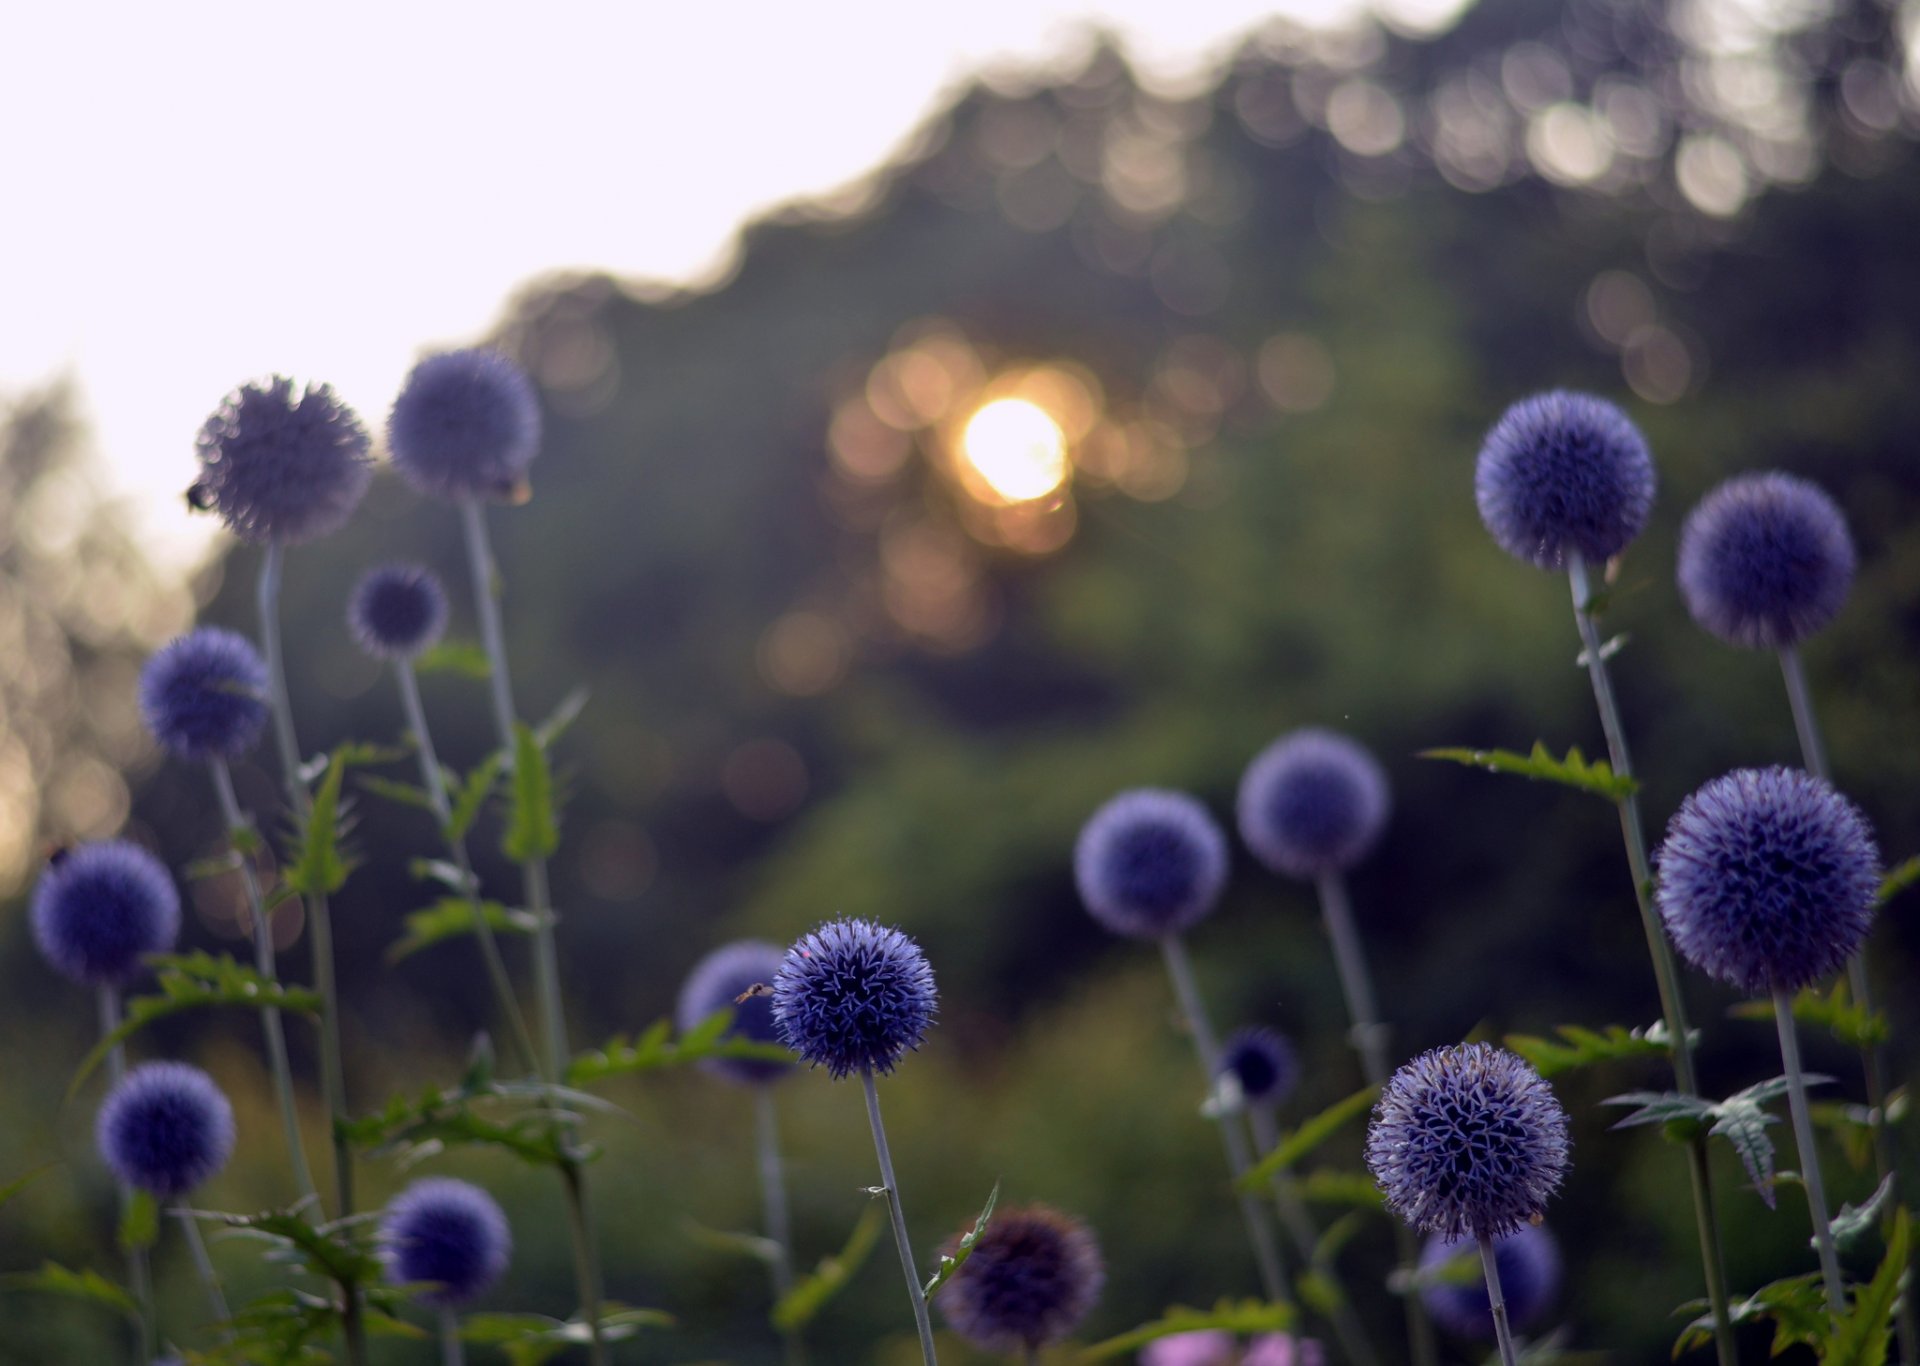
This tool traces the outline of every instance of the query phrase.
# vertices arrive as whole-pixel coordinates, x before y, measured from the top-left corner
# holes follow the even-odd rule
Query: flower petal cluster
[[[1385,825],[1389,809],[1389,791],[1384,769],[1367,749],[1348,737],[1326,729],[1308,727],[1283,736],[1258,754],[1244,773],[1238,792],[1235,815],[1244,842],[1265,867],[1281,875],[1308,880],[1352,868],[1373,848]]]
[[[1228,1035],[1221,1048],[1217,1072],[1233,1075],[1244,1101],[1250,1105],[1273,1107],[1283,1104],[1298,1083],[1300,1071],[1298,1057],[1291,1043],[1276,1030],[1262,1026],[1245,1026]]]
[[[1448,1237],[1495,1236],[1514,1231],[1540,1213],[1562,1180],[1569,1163],[1568,1116],[1547,1083],[1519,1056],[1483,1042],[1435,1049],[1413,1059],[1393,1074],[1376,1103],[1366,1142],[1366,1161],[1391,1210],[1419,1232],[1436,1232]]]
[[[1658,854],[1657,906],[1678,951],[1699,970],[1751,994],[1792,991],[1828,977],[1845,965],[1870,930],[1880,880],[1880,856],[1870,824],[1855,806],[1824,781],[1797,769],[1740,769],[1713,780],[1687,798],[1673,818]]]
[[[1047,1207],[1038,1205],[1000,1212],[976,1242],[970,1255],[935,1297],[952,1330],[972,1345],[995,1352],[1031,1351],[1066,1339],[1093,1308],[1105,1280],[1105,1266],[1095,1239],[1084,1223]]]
[[[1144,787],[1119,794],[1096,811],[1079,833],[1074,854],[1074,872],[1079,894],[1088,912],[1111,933],[1153,940],[1186,929],[1212,912],[1226,881],[1228,862],[1226,839],[1202,803],[1185,793]]]
[[[1521,1331],[1540,1319],[1558,1295],[1562,1276],[1562,1259],[1556,1239],[1543,1225],[1527,1224],[1495,1241],[1494,1252],[1510,1326]],[[1423,1286],[1420,1297],[1435,1322],[1450,1333],[1466,1339],[1494,1340],[1495,1330],[1490,1298],[1482,1271],[1476,1242],[1472,1238],[1450,1239],[1435,1235],[1424,1246],[1418,1263],[1422,1272],[1433,1271],[1456,1258],[1468,1259],[1474,1269],[1470,1279],[1435,1280]]]
[[[509,1225],[498,1203],[485,1191],[469,1182],[436,1176],[414,1182],[389,1203],[380,1224],[389,1281],[400,1285],[428,1283],[433,1287],[418,1294],[422,1304],[458,1307],[479,1297],[504,1273],[512,1247]]]
[[[225,1095],[203,1070],[178,1062],[153,1062],[133,1068],[108,1095],[96,1119],[96,1144],[104,1160],[121,1182],[167,1201],[189,1192],[220,1171],[230,1158],[235,1139],[234,1112]]]
[[[246,541],[295,544],[327,535],[344,525],[364,495],[371,477],[368,434],[355,412],[326,384],[310,385],[298,393],[291,378],[279,376],[237,388],[207,420],[195,440],[201,474],[188,495],[194,506],[216,510],[230,530]]]
[[[937,997],[932,969],[918,944],[898,930],[861,919],[832,921],[802,936],[787,951],[773,982],[773,1016],[780,1040],[813,1066],[825,1066],[835,1080],[861,1070],[888,1073],[907,1051],[918,1048],[935,1015]]]
[[[678,998],[676,1016],[679,1029],[687,1032],[723,1008],[735,1012],[724,1038],[769,1043],[780,1042],[770,994],[758,994],[743,1000],[737,999],[756,985],[772,986],[785,958],[782,950],[767,942],[748,940],[726,944],[704,957],[688,976]],[[703,1070],[739,1084],[756,1085],[774,1081],[792,1073],[790,1062],[744,1058],[706,1058],[697,1063]]]
[[[1654,468],[1644,437],[1619,407],[1593,396],[1553,390],[1514,403],[1487,434],[1477,460],[1475,488],[1481,519],[1498,544],[1514,556],[1544,569],[1561,569],[1572,550],[1591,562],[1603,562],[1620,553],[1645,526],[1656,490]]]
[[[1680,540],[1676,579],[1693,619],[1718,637],[1741,647],[1777,650],[1791,647],[1825,627],[1844,605],[1856,568],[1855,551],[1843,513],[1825,492],[1813,483],[1780,472],[1735,477],[1712,490],[1688,516]]]
[[[117,839],[80,846],[52,860],[34,890],[31,906],[32,931],[41,953],[56,970],[74,982],[94,986],[122,986],[139,974],[143,955],[165,952],[175,946],[182,914],[177,889],[165,866],[150,851]]]
[[[375,658],[408,661],[437,642],[445,629],[448,609],[445,592],[438,578],[425,567],[409,564],[394,564],[372,568],[359,581],[350,600],[348,615],[350,628],[364,650]]]
[[[413,368],[394,404],[388,421],[388,444],[393,465],[410,486],[425,494],[450,500],[506,497],[520,484],[540,445],[541,419],[535,388],[523,370],[503,353],[486,347],[430,355]]]
[[[190,760],[239,757],[257,744],[269,717],[267,667],[248,639],[217,627],[201,627],[168,643],[149,658],[141,673],[138,690],[142,720],[159,745],[175,757]]]

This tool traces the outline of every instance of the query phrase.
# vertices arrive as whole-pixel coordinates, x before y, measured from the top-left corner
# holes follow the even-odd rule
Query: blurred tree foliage
[[[1505,558],[1477,523],[1471,477],[1479,436],[1512,398],[1558,384],[1620,397],[1650,435],[1663,481],[1653,525],[1622,561],[1610,627],[1631,637],[1615,664],[1655,831],[1689,790],[1733,765],[1795,761],[1794,733],[1773,661],[1732,651],[1692,627],[1671,585],[1674,541],[1687,508],[1726,475],[1779,466],[1821,481],[1850,516],[1862,569],[1846,614],[1807,651],[1840,781],[1873,815],[1891,860],[1920,848],[1919,634],[1920,162],[1895,10],[1866,2],[1769,28],[1740,7],[1489,2],[1436,39],[1274,30],[1249,43],[1202,95],[1156,94],[1103,45],[1076,75],[972,87],[867,184],[752,226],[724,285],[691,295],[592,276],[535,281],[510,307],[500,335],[542,382],[549,427],[530,505],[493,513],[521,707],[539,716],[584,681],[592,701],[562,747],[570,805],[556,885],[577,1043],[650,1023],[704,951],[747,933],[782,941],[827,916],[873,915],[919,937],[940,974],[944,1014],[927,1050],[884,1087],[912,1228],[927,1249],[968,1220],[991,1183],[1086,1214],[1104,1240],[1113,1275],[1094,1335],[1254,1285],[1153,956],[1102,936],[1075,904],[1068,857],[1080,821],[1122,786],[1188,787],[1226,818],[1244,761],[1284,729],[1331,724],[1371,744],[1393,775],[1397,812],[1355,895],[1402,1054],[1477,1032],[1652,1020],[1657,1010],[1613,816],[1593,800],[1413,758],[1429,745],[1601,747],[1562,582]],[[597,1183],[613,1293],[682,1316],[647,1360],[773,1360],[757,1274],[695,1245],[684,1221],[739,1228],[755,1218],[743,1105],[697,1076],[625,1091]],[[1697,1281],[1679,1159],[1645,1138],[1607,1134],[1597,1098],[1665,1077],[1625,1066],[1561,1086],[1578,1118],[1575,1178],[1553,1218],[1570,1250],[1569,1341],[1652,1360]],[[363,795],[357,844],[369,862],[338,902],[356,1106],[447,1072],[488,1011],[484,979],[462,945],[382,969],[402,914],[431,900],[404,865],[431,837],[424,821]],[[396,556],[427,561],[467,596],[454,518],[384,478],[349,531],[291,556],[286,587],[294,699],[308,749],[399,730],[393,686],[347,639],[342,603],[361,567]],[[1311,898],[1240,859],[1227,902],[1192,938],[1220,1023],[1265,1020],[1297,1034],[1309,1064],[1298,1115],[1358,1084]],[[1033,365],[1069,373],[1097,406],[1075,484],[1038,530],[999,521],[949,473],[959,410],[899,420],[908,354],[946,357],[949,395]],[[839,1245],[872,1178],[854,1092],[807,1076],[783,1092],[805,1263]],[[567,1303],[564,1239],[545,1187],[475,1159],[459,1169],[503,1190],[520,1239],[512,1308]],[[899,1362],[913,1351],[892,1268],[872,1266],[817,1327],[822,1360]],[[1769,1215],[1729,1160],[1718,1172],[1739,1288],[1806,1263],[1797,1211]],[[144,762],[138,819],[177,865],[218,837],[198,775]],[[1724,1093],[1766,1074],[1771,1032],[1724,1018],[1726,993],[1689,981],[1708,1087]],[[490,741],[480,685],[440,674],[425,681],[443,758],[477,763]],[[3,1218],[10,1248],[48,1243],[82,1187],[99,1215],[106,1192],[82,1166]],[[155,1033],[254,1081],[248,1041],[209,1022]],[[1872,947],[1885,986],[1910,981],[1920,937],[1896,901]],[[209,617],[250,628],[251,555],[235,550]],[[50,1002],[15,915],[3,969],[10,988]],[[1389,1240],[1375,1225],[1347,1256],[1355,1278],[1384,1266]],[[245,1168],[214,1195],[271,1200],[272,1173]],[[24,1060],[23,1098],[57,1096],[63,1077]],[[1851,1058],[1814,1042],[1812,1065],[1857,1086]],[[242,796],[269,810],[272,774],[244,767]],[[1918,1025],[1906,992],[1887,990],[1898,1042]],[[78,1055],[79,1005],[48,1056]],[[1373,1282],[1359,1293],[1383,1325],[1396,1313]],[[496,890],[518,885],[497,855],[482,868]],[[1355,1133],[1329,1159],[1357,1165]]]

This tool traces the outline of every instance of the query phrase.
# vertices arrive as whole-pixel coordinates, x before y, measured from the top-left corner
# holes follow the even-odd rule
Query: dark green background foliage
[[[1919,159],[1907,139],[1868,137],[1837,112],[1835,71],[1889,43],[1887,14],[1861,5],[1798,42],[1826,160],[1804,188],[1764,194],[1731,224],[1695,217],[1662,172],[1648,186],[1603,196],[1526,179],[1467,194],[1412,151],[1363,161],[1311,126],[1249,128],[1260,94],[1328,78],[1311,61],[1247,54],[1191,102],[1147,97],[1110,54],[1058,86],[966,92],[851,214],[788,215],[749,230],[735,275],[709,294],[661,297],[590,277],[535,282],[510,306],[501,335],[547,383],[548,433],[529,506],[493,513],[519,699],[537,717],[583,682],[592,699],[557,751],[568,805],[555,885],[577,1045],[658,1019],[696,958],[729,937],[787,939],[828,916],[866,915],[903,927],[926,947],[944,995],[930,1044],[883,1087],[911,1224],[924,1251],[968,1222],[991,1184],[1086,1215],[1106,1247],[1112,1278],[1089,1335],[1120,1331],[1173,1303],[1256,1289],[1155,955],[1102,935],[1075,903],[1068,858],[1080,821],[1122,786],[1187,787],[1226,817],[1245,760],[1286,728],[1327,723],[1365,740],[1388,765],[1397,805],[1385,842],[1353,887],[1401,1055],[1478,1033],[1651,1021],[1658,1012],[1612,812],[1590,797],[1414,758],[1431,745],[1601,747],[1562,581],[1507,559],[1483,533],[1471,497],[1478,437],[1511,399],[1554,384],[1620,397],[1651,438],[1662,481],[1653,523],[1622,561],[1609,628],[1632,636],[1615,667],[1656,833],[1687,791],[1734,765],[1794,761],[1794,734],[1773,661],[1726,648],[1691,625],[1671,583],[1678,523],[1701,493],[1735,471],[1782,467],[1822,482],[1854,527],[1862,572],[1844,616],[1806,651],[1839,779],[1877,823],[1890,862],[1920,849],[1920,610]],[[1334,365],[1326,404],[1281,414],[1248,381],[1194,448],[1184,490],[1165,502],[1082,488],[1075,536],[1045,557],[986,549],[955,533],[992,629],[964,650],[928,648],[878,608],[889,529],[958,526],[957,493],[920,471],[855,492],[827,458],[829,417],[910,322],[937,317],[1004,363],[1074,360],[1098,377],[1113,407],[1139,406],[1176,341],[1203,334],[1248,360],[1276,332],[1315,337]],[[632,1118],[599,1120],[595,1192],[613,1296],[674,1311],[683,1325],[633,1360],[773,1361],[757,1270],[696,1244],[687,1227],[748,1228],[757,1218],[745,1100],[701,1075],[612,1089]],[[1600,1096],[1667,1082],[1659,1066],[1622,1064],[1559,1083],[1576,1120],[1573,1181],[1551,1214],[1569,1252],[1571,1343],[1654,1360],[1698,1283],[1680,1156],[1645,1133],[1609,1134]],[[366,862],[336,902],[354,1108],[453,1074],[489,1003],[471,946],[448,944],[386,969],[401,916],[432,899],[404,867],[432,838],[423,816],[362,794],[353,845]],[[8,1267],[50,1256],[110,1270],[110,1189],[85,1149],[93,1095],[61,1108],[67,1065],[86,1049],[92,1012],[39,968],[18,909],[6,921],[3,1178],[54,1155],[71,1160],[0,1217]],[[362,566],[394,556],[427,560],[455,586],[455,634],[473,634],[454,518],[383,477],[347,532],[290,556],[286,596],[294,702],[307,750],[399,732],[397,697],[346,637],[343,599]],[[1359,1084],[1312,901],[1237,855],[1228,899],[1191,941],[1220,1025],[1262,1020],[1295,1034],[1307,1064],[1296,1120]],[[1158,118],[1218,192],[1156,222],[1126,224],[1164,270],[1103,266],[1097,244],[1118,228],[1090,190],[1057,228],[1013,227],[989,147],[1011,114],[1074,130]],[[1668,89],[1683,55],[1650,10],[1487,4],[1431,44],[1387,40],[1372,69],[1409,102],[1525,38],[1568,52],[1579,88],[1624,72]],[[804,1264],[839,1246],[874,1180],[856,1089],[802,1075],[780,1092]],[[207,1203],[262,1208],[286,1193],[251,1022],[211,1016],[174,1020],[147,1041],[201,1059],[241,1094],[242,1153]],[[498,1306],[556,1311],[571,1302],[560,1208],[549,1183],[486,1155],[437,1164],[492,1186],[513,1214],[518,1251]],[[1691,359],[1691,385],[1676,403],[1642,402],[1587,317],[1588,289],[1606,271],[1634,273]],[[1717,1172],[1737,1289],[1812,1265],[1796,1194],[1770,1215],[1723,1152]],[[912,1329],[884,1254],[815,1327],[821,1361],[904,1361]],[[767,629],[797,607],[837,621],[853,653],[839,682],[817,697],[779,693],[756,664]],[[1771,1028],[1725,1018],[1728,993],[1690,977],[1706,1090],[1722,1095],[1776,1071]],[[200,774],[146,764],[134,826],[181,867],[219,835]],[[722,776],[742,744],[785,744],[805,767],[806,800],[774,820],[743,815]],[[2,1356],[21,1361],[94,1360],[106,1331],[83,1312],[16,1298]],[[471,765],[492,743],[481,684],[445,673],[425,681],[443,757]],[[1893,902],[1871,947],[1905,1075],[1916,937],[1910,905]],[[1371,1318],[1396,1321],[1378,1281],[1391,1241],[1375,1221],[1345,1258]],[[251,628],[252,555],[236,549],[204,619]],[[480,826],[490,893],[516,896],[491,817]],[[1815,1038],[1809,1064],[1858,1091],[1852,1057]],[[242,797],[271,810],[272,771],[245,767]],[[1872,1185],[1832,1152],[1836,1204]],[[183,1259],[166,1259],[170,1301],[193,1302]],[[1321,1159],[1356,1168],[1357,1129]],[[1197,299],[1177,284],[1190,266],[1212,282]]]

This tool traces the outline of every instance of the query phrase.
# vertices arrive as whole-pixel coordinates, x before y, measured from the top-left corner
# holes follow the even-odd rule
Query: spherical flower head
[[[680,1031],[689,1031],[720,1010],[732,1009],[733,1021],[723,1037],[764,1043],[779,1043],[771,996],[764,993],[738,999],[756,985],[772,986],[780,970],[785,953],[776,946],[761,941],[738,941],[714,950],[696,965],[679,994],[676,1015]],[[782,1061],[735,1058],[710,1058],[699,1061],[700,1068],[729,1081],[756,1086],[777,1080],[791,1073],[791,1064]]]
[[[830,922],[802,936],[788,949],[773,982],[773,1016],[780,1040],[813,1066],[825,1066],[836,1080],[858,1071],[890,1072],[905,1052],[918,1047],[934,1017],[937,998],[932,970],[918,944],[900,931],[858,918]]]
[[[1236,802],[1237,822],[1244,842],[1265,867],[1284,876],[1309,880],[1351,868],[1371,850],[1384,828],[1389,810],[1389,791],[1384,769],[1367,749],[1346,736],[1320,728],[1304,728],[1282,737],[1257,755],[1243,775]]]
[[[1201,1330],[1170,1335],[1149,1343],[1139,1356],[1139,1366],[1234,1366],[1237,1344],[1233,1335],[1221,1330]]]
[[[1524,1329],[1544,1315],[1559,1291],[1562,1263],[1557,1242],[1544,1226],[1528,1224],[1494,1241],[1495,1259],[1510,1324],[1516,1330]],[[1421,1287],[1421,1297],[1432,1318],[1447,1331],[1462,1338],[1492,1340],[1496,1336],[1490,1298],[1482,1271],[1476,1243],[1472,1238],[1450,1239],[1437,1235],[1428,1238],[1418,1262],[1422,1271],[1432,1271],[1457,1257],[1466,1259],[1473,1267],[1471,1279],[1435,1280]]]
[[[437,354],[420,362],[409,375],[388,419],[388,442],[393,464],[409,485],[424,494],[449,499],[505,496],[520,483],[538,448],[542,430],[535,388],[522,369],[505,355],[492,349],[478,348]]]
[[[108,1095],[96,1119],[96,1144],[104,1160],[121,1182],[165,1200],[185,1195],[221,1170],[230,1158],[235,1138],[233,1110],[225,1095],[203,1070],[178,1062],[154,1062],[133,1068]]]
[[[191,760],[239,757],[257,744],[268,719],[268,680],[265,664],[250,642],[232,631],[204,626],[170,642],[149,658],[139,678],[139,704],[144,722],[159,744],[175,757]]]
[[[1677,949],[1695,967],[1750,994],[1770,994],[1776,987],[1790,992],[1828,977],[1846,964],[1868,933],[1879,887],[1881,858],[1870,826],[1858,809],[1825,782],[1797,769],[1736,770],[1705,785],[1685,800],[1671,822],[1658,856],[1657,906]]]
[[[1645,526],[1656,490],[1654,469],[1646,441],[1630,419],[1614,404],[1588,395],[1553,390],[1513,404],[1488,433],[1477,460],[1475,491],[1481,519],[1498,544],[1514,556],[1551,571],[1563,568],[1570,550],[1597,564],[1618,555]]]
[[[1218,1073],[1232,1074],[1245,1103],[1256,1106],[1275,1107],[1283,1103],[1292,1092],[1299,1078],[1299,1062],[1292,1044],[1276,1030],[1260,1026],[1250,1026],[1235,1030],[1221,1045]]]
[[[1691,614],[1701,626],[1731,644],[1778,651],[1795,645],[1829,624],[1844,604],[1856,567],[1854,547],[1843,514],[1824,490],[1805,480],[1777,472],[1737,477],[1715,488],[1690,514],[1682,530],[1677,569],[1679,588]]]
[[[1569,1161],[1568,1117],[1547,1083],[1521,1057],[1489,1044],[1475,1043],[1430,1050],[1401,1067],[1390,1079],[1375,1106],[1366,1142],[1366,1160],[1391,1209],[1418,1232],[1436,1232],[1448,1237],[1497,1236],[1517,1229],[1539,1214],[1561,1182]]]
[[[507,1219],[497,1202],[481,1188],[459,1179],[437,1177],[415,1181],[390,1202],[380,1222],[380,1240],[384,1246],[388,1279],[395,1284],[428,1284],[418,1297],[423,1304],[458,1307],[479,1297],[504,1273],[512,1245]]]
[[[1043,1205],[1000,1212],[974,1245],[970,1256],[935,1297],[952,1330],[972,1345],[993,1352],[1033,1351],[1067,1338],[1092,1309],[1104,1284],[1105,1268],[1097,1243],[1084,1224]],[[957,1247],[958,1237],[949,1244],[949,1254]]]
[[[376,658],[408,661],[437,642],[445,628],[448,610],[445,592],[438,578],[422,566],[395,563],[373,569],[362,577],[350,598],[348,616],[350,628],[363,649]]]
[[[1074,855],[1074,872],[1079,894],[1089,913],[1108,931],[1133,938],[1157,939],[1191,927],[1213,910],[1226,881],[1228,862],[1227,843],[1218,825],[1198,800],[1182,792],[1150,788],[1125,791],[1098,809],[1079,832]]]
[[[329,534],[346,523],[365,492],[370,479],[369,438],[357,415],[326,384],[312,385],[297,393],[292,379],[280,376],[236,389],[207,420],[195,440],[201,474],[187,496],[194,507],[216,509],[229,529],[246,541],[296,544]]]
[[[140,973],[143,955],[166,952],[176,944],[181,916],[178,891],[166,868],[155,856],[139,846],[116,840],[83,845],[53,859],[36,886],[30,908],[34,938],[45,959],[59,972],[77,984],[122,987]]]

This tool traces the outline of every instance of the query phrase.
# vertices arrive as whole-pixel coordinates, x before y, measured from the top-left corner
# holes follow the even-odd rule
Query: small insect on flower
[[[1144,787],[1121,793],[1099,808],[1081,830],[1074,850],[1074,875],[1081,900],[1092,917],[1112,933],[1140,939],[1157,939],[1193,926],[1214,909],[1227,876],[1227,845],[1219,827],[1198,800],[1182,792]]]
[[[257,744],[268,719],[266,665],[249,641],[236,633],[215,627],[201,627],[168,643],[150,657],[141,672],[138,689],[140,710],[144,723],[161,747],[179,759],[238,758]]]
[[[1688,516],[1681,537],[1676,574],[1683,598],[1696,622],[1726,642],[1745,647],[1776,650],[1791,647],[1825,627],[1844,605],[1856,568],[1855,552],[1843,513],[1823,490],[1809,481],[1776,472],[1736,477],[1713,489]]]
[[[801,937],[786,953],[773,982],[773,1016],[779,1039],[811,1065],[826,1067],[835,1080],[865,1069],[888,1074],[907,1051],[918,1048],[934,1018],[937,997],[932,970],[921,948],[903,932],[865,920],[847,919],[827,923]]]
[[[1272,871],[1293,878],[1312,879],[1353,867],[1373,848],[1385,826],[1390,804],[1385,772],[1370,752],[1349,737],[1321,728],[1303,728],[1280,738],[1261,752],[1244,771],[1235,809],[1241,836],[1257,859]]]
[[[1423,1279],[1420,1295],[1431,1316],[1445,1330],[1466,1339],[1494,1340],[1496,1333],[1490,1300],[1474,1240],[1466,1238],[1452,1240],[1436,1235],[1428,1238],[1418,1262]],[[1557,1241],[1544,1226],[1528,1223],[1494,1241],[1496,1264],[1509,1321],[1514,1330],[1523,1330],[1542,1317],[1558,1294],[1563,1267]]]
[[[722,1009],[732,1006],[734,1014],[724,1038],[771,1044],[780,1042],[773,1016],[772,989],[766,985],[780,970],[783,954],[777,946],[759,941],[740,941],[723,946],[704,957],[687,977],[678,999],[676,1013],[679,1030],[689,1031]],[[736,1058],[704,1058],[697,1064],[705,1071],[731,1081],[751,1085],[773,1082],[791,1073],[791,1063],[772,1059]]]
[[[326,384],[311,385],[297,394],[292,379],[278,376],[243,386],[230,394],[203,426],[195,442],[201,466],[200,478],[186,495],[192,508],[216,510],[229,529],[246,541],[294,544],[325,536],[345,525],[370,483],[369,438],[357,415]]]
[[[133,1068],[108,1095],[96,1119],[96,1144],[106,1164],[124,1184],[150,1193],[163,1200],[176,1198],[198,1187],[226,1166],[236,1140],[232,1107],[219,1087],[200,1069],[177,1062],[153,1062]]]
[[[122,986],[139,974],[143,955],[165,952],[175,946],[182,914],[177,889],[167,870],[155,856],[139,846],[116,840],[83,845],[52,858],[33,893],[31,912],[33,936],[44,957],[59,973],[78,983],[96,986]]]
[[[426,1285],[417,1297],[423,1304],[458,1307],[479,1297],[505,1272],[511,1249],[511,1236],[505,1213],[488,1193],[469,1182],[437,1176],[414,1182],[390,1202],[379,1224],[389,1281],[399,1285]]]
[[[1481,519],[1498,544],[1514,556],[1547,570],[1563,569],[1569,552],[1577,552],[1590,562],[1603,563],[1618,554],[1644,529],[1655,493],[1655,470],[1644,438],[1624,412],[1605,400],[1579,393],[1551,391],[1512,404],[1486,436],[1476,465],[1475,492]]]
[[[388,441],[393,465],[408,484],[424,494],[454,500],[476,497],[525,501],[525,474],[539,447],[542,421],[534,388],[524,371],[503,353],[486,347],[432,355],[415,366],[395,401],[388,421]]]
[[[1037,1205],[1002,1212],[978,1238],[970,1254],[936,1296],[936,1302],[954,1332],[974,1346],[994,1352],[1034,1351],[1067,1338],[1094,1307],[1105,1279],[1105,1267],[1095,1238],[1083,1223],[1045,1206]],[[959,1246],[957,1237],[948,1244],[949,1255]]]
[[[447,599],[439,579],[423,566],[393,563],[370,570],[360,579],[349,602],[348,621],[354,636],[367,653],[379,659],[410,660],[434,644],[444,631],[447,618]]]
[[[1681,803],[1657,855],[1658,881],[1656,904],[1678,951],[1696,968],[1751,994],[1792,991],[1824,979],[1846,965],[1869,931],[1880,885],[1880,854],[1870,825],[1857,808],[1827,783],[1798,769],[1740,769],[1709,782]]]
[[[1418,1232],[1436,1232],[1448,1237],[1496,1237],[1530,1223],[1558,1188],[1569,1163],[1568,1117],[1547,1083],[1519,1056],[1483,1042],[1434,1049],[1413,1059],[1393,1074],[1376,1103],[1366,1142],[1366,1161],[1391,1210]]]

